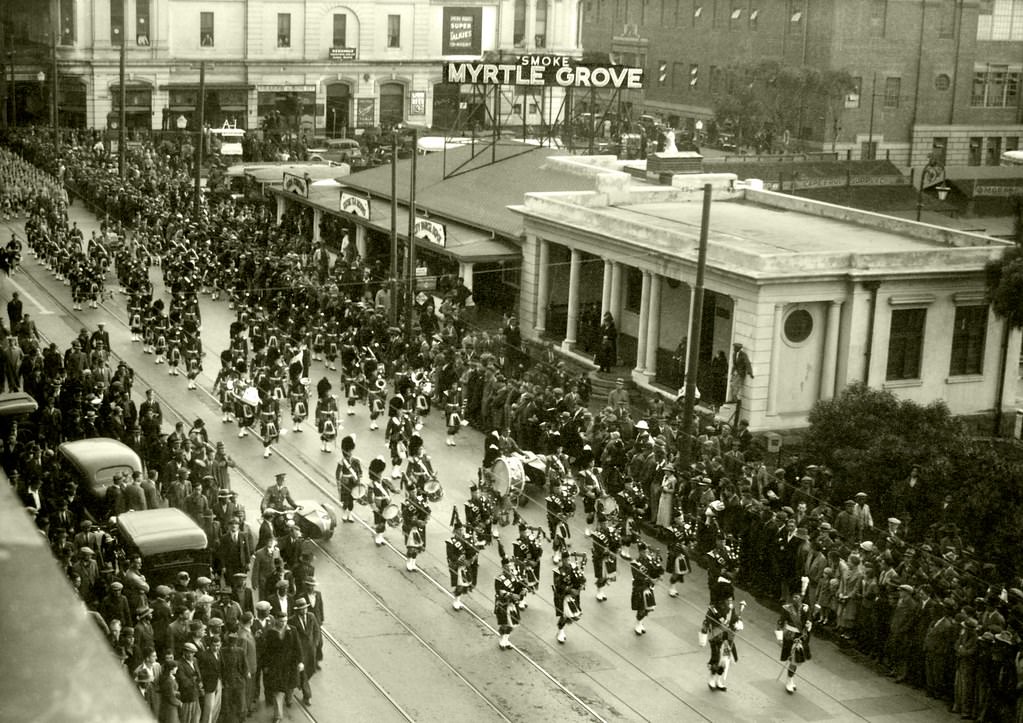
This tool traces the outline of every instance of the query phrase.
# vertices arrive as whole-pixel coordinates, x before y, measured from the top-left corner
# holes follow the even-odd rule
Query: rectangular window
[[[291,48],[291,13],[277,13],[277,48]]]
[[[861,99],[862,77],[853,77],[852,80],[853,84],[853,88],[846,96],[844,106],[847,109],[854,109],[860,107]]]
[[[689,69],[688,83],[690,90],[696,91],[699,80],[699,64],[690,64]]]
[[[985,304],[976,306],[960,306],[956,308],[951,353],[949,376],[983,374],[984,355],[988,320],[988,308]]]
[[[887,0],[870,0],[870,27],[873,37],[881,38],[885,37],[887,12]]]
[[[978,14],[977,41],[1014,41],[1023,40],[1023,0],[981,0]]]
[[[149,46],[151,41],[150,34],[150,0],[136,0],[136,39],[137,45],[145,47]]]
[[[729,23],[729,30],[736,30],[741,28],[741,22],[743,18],[744,10],[745,0],[731,0],[730,6]]]
[[[694,28],[698,23],[702,16],[704,11],[703,4],[704,0],[695,0],[693,5],[692,22]]]
[[[755,30],[758,29],[759,12],[759,8],[751,7],[749,14],[749,25],[751,30]]]
[[[803,17],[803,3],[799,0],[789,0],[787,12],[788,20],[787,28],[789,33],[797,33],[802,31]]]
[[[74,45],[76,38],[75,0],[60,0],[60,41],[61,45]]]
[[[347,22],[347,18],[346,14],[339,13],[333,15],[333,24],[332,47],[347,47],[346,38]]]
[[[208,11],[200,12],[200,43],[201,47],[214,47],[214,13]]]
[[[401,39],[400,36],[400,15],[392,14],[387,16],[387,48],[399,48]]]
[[[886,379],[890,381],[895,380],[920,379],[926,313],[926,309],[897,309],[892,312],[890,329]]]
[[[718,70],[718,66],[711,65],[709,68],[708,81],[707,88],[708,92],[713,93],[720,90],[719,85]]]
[[[1005,151],[1015,151],[1019,150],[1019,136],[1010,136],[1005,138]]]
[[[884,108],[898,108],[901,94],[901,78],[897,77],[888,77],[885,81]]]
[[[971,106],[976,107],[1008,108],[1016,107],[1019,93],[1020,77],[1020,66],[997,65],[976,66],[971,96]]]
[[[684,63],[676,62],[672,66],[672,90],[684,90],[687,85],[687,77]]]
[[[969,141],[968,161],[968,165],[973,166],[977,166],[981,165],[982,151],[983,138],[979,137],[971,137]]]
[[[122,44],[123,38],[125,17],[124,14],[124,3],[118,0],[110,4],[110,31],[111,41],[114,46],[118,46]]]
[[[987,148],[986,165],[997,166],[1001,164],[1001,149],[1002,141],[1001,137],[989,137],[987,140]]]
[[[626,267],[625,273],[626,279],[626,297],[624,306],[625,310],[635,313],[639,313],[642,301],[642,292],[643,278],[641,269],[633,267]]]

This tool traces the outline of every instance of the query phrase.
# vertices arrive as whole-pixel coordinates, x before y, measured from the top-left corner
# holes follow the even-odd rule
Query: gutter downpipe
[[[1008,361],[1008,352],[1010,332],[1010,325],[1006,317],[1003,321],[1003,330],[999,368],[999,375],[997,389],[997,395],[995,400],[993,428],[993,436],[997,437],[1001,436],[1001,430],[1003,414],[1003,400]]]
[[[869,386],[870,372],[872,358],[873,344],[873,340],[877,310],[878,293],[881,285],[880,281],[873,280],[864,282],[864,286],[871,292],[870,309],[870,315],[868,319],[868,327],[866,344],[866,348],[864,353],[865,361],[863,376],[863,381],[864,385]]]

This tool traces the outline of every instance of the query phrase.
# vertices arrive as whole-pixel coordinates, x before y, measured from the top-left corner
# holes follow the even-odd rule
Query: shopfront
[[[348,137],[348,129],[351,125],[352,107],[352,100],[351,87],[348,83],[336,82],[326,86],[326,115],[325,119],[326,135],[332,138]]]
[[[258,85],[257,90],[257,122],[260,128],[270,132],[291,133],[305,131],[315,134],[317,109],[316,104],[316,87],[312,85]]]
[[[248,92],[254,87],[240,84],[220,84],[206,83],[205,90],[204,118],[206,125],[213,127],[221,127],[225,121],[237,128],[247,128]],[[168,107],[164,110],[162,126],[163,130],[194,130],[198,120],[199,84],[165,86],[168,93]]]
[[[153,89],[149,84],[138,82],[125,84],[125,127],[129,130],[150,130],[152,126],[152,119],[153,115],[152,104]],[[116,129],[119,123],[121,95],[119,84],[112,84],[110,88],[112,110],[108,119],[108,128]],[[63,114],[64,108],[60,108]]]
[[[384,128],[390,128],[405,121],[405,87],[402,83],[388,82],[380,85],[380,110],[379,123]]]
[[[59,112],[58,125],[63,128],[84,128],[88,127],[87,114],[87,88],[85,82],[79,78],[67,77],[61,77],[59,87],[58,114]]]

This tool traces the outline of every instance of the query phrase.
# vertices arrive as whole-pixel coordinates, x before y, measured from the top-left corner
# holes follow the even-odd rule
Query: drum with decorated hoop
[[[499,497],[504,497],[513,491],[519,492],[523,489],[526,477],[522,460],[513,456],[505,456],[497,459],[490,470],[493,480],[492,488]]]
[[[437,502],[442,499],[444,494],[442,486],[440,482],[436,480],[428,480],[423,486],[423,490],[426,495],[429,502]]]
[[[381,512],[381,516],[389,526],[394,527],[400,526],[401,522],[399,511],[399,506],[395,504],[387,504]]]

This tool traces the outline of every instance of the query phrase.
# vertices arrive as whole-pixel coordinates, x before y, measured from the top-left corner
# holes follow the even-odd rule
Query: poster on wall
[[[375,98],[372,97],[368,98],[356,98],[356,116],[357,126],[363,128],[372,127],[374,124]]]
[[[426,91],[411,91],[410,96],[409,115],[425,115],[426,111]]]
[[[444,7],[443,12],[443,43],[442,54],[447,55],[479,55],[481,51],[481,31],[482,7]]]

